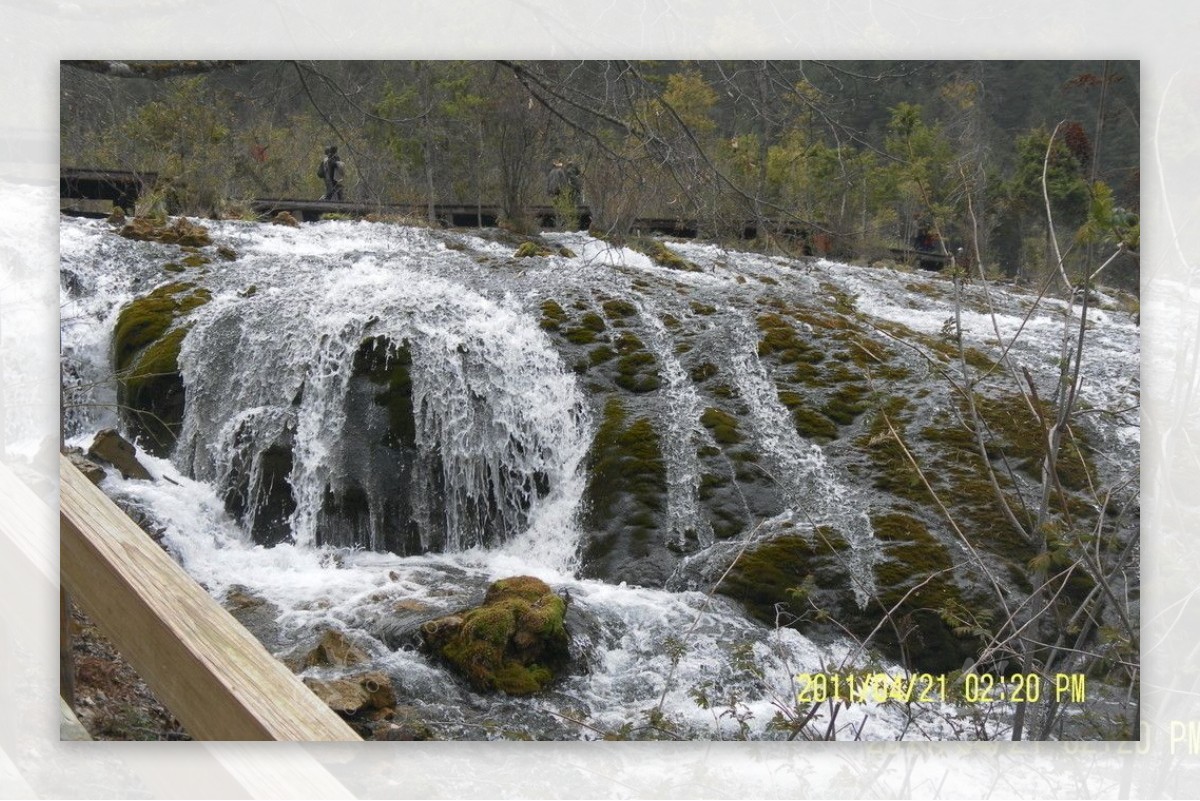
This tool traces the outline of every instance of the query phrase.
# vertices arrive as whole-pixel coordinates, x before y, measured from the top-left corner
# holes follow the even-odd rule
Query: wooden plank
[[[196,740],[356,741],[360,739],[350,727],[309,690],[143,532],[63,455],[60,459],[61,570],[67,590]]]

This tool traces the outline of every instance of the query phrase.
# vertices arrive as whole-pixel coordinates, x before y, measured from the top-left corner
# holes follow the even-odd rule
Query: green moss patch
[[[531,241],[524,241],[517,249],[514,254],[515,258],[545,257],[554,255],[554,251],[547,247],[538,243]]]
[[[666,466],[661,449],[660,437],[648,418],[631,419],[619,398],[609,398],[588,457],[589,466],[588,503],[592,523],[598,528],[604,528],[621,509],[629,516],[625,524],[644,532],[657,527],[656,516],[664,510],[667,489]]]
[[[878,591],[878,613],[889,611],[897,625],[883,627],[877,636],[882,647],[896,658],[905,658],[911,667],[933,673],[946,673],[959,668],[964,660],[976,653],[979,643],[975,638],[958,636],[946,621],[947,613],[969,607],[953,579],[954,564],[949,552],[928,530],[920,520],[902,513],[872,515],[872,525],[888,559],[874,567]]]
[[[190,221],[184,217],[176,218],[173,223],[167,224],[149,217],[134,217],[118,233],[125,238],[144,241],[155,241],[168,244],[176,244],[192,247],[203,247],[211,244],[211,239],[208,231],[204,226]]]
[[[617,374],[614,380],[619,387],[635,394],[650,392],[658,389],[662,382],[659,374],[657,361],[637,336],[629,332],[623,332],[615,343],[617,352],[620,356],[617,363]]]
[[[710,407],[703,412],[700,419],[701,423],[711,432],[715,440],[722,445],[730,445],[742,442],[742,437],[739,431],[737,420],[730,414],[714,407]]]
[[[791,412],[792,418],[798,434],[807,439],[821,443],[830,441],[837,438],[839,433],[838,426],[826,415],[808,405],[804,396],[793,391],[783,390],[778,393],[780,402]]]
[[[702,269],[694,263],[680,256],[659,240],[651,239],[636,239],[629,242],[630,247],[643,253],[660,266],[672,269],[693,272],[698,272]]]
[[[564,309],[555,300],[549,299],[541,303],[542,319],[539,326],[545,330],[552,331],[558,331],[562,325],[568,320],[568,316]]]
[[[131,301],[119,314],[114,332],[113,359],[118,376],[118,401],[126,411],[135,436],[142,436],[146,449],[159,457],[169,453],[182,422],[184,406],[184,388],[178,370],[178,358],[186,330],[184,320],[190,312],[211,300],[211,293],[192,284],[178,282],[161,286],[149,294]]]
[[[636,306],[630,302],[618,299],[612,299],[602,302],[602,308],[605,314],[610,321],[617,323],[636,316],[637,312]]]
[[[820,350],[809,345],[798,337],[794,327],[782,316],[774,313],[760,315],[757,322],[762,335],[759,344],[758,353],[760,357],[773,356],[785,364],[803,363],[808,364],[817,364],[824,360],[824,355]]]
[[[529,695],[544,689],[569,661],[569,638],[564,622],[566,603],[544,583],[534,577],[520,576],[498,581],[490,585],[482,606],[423,624],[421,632],[425,647],[443,658],[455,671],[464,676],[475,690],[482,692],[498,691],[513,695]]]
[[[744,552],[718,587],[717,591],[744,604],[752,615],[768,625],[791,625],[801,628],[798,620],[812,611],[806,600],[808,586],[844,593],[848,590],[845,575],[840,567],[838,554],[847,547],[845,540],[833,529],[821,527],[810,537],[788,534],[758,545]]]

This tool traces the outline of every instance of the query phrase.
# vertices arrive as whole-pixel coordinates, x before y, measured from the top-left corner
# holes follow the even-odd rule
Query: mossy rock
[[[629,569],[642,572],[656,570],[657,566],[635,563],[650,554],[652,546],[663,545],[654,537],[664,525],[667,493],[667,474],[660,436],[649,419],[644,417],[632,419],[620,399],[611,396],[606,405],[588,456],[588,481],[585,497],[585,524],[589,531],[589,540],[584,552],[584,571],[589,576],[620,580],[614,571]],[[644,584],[649,579],[644,575],[637,581]]]
[[[607,345],[601,345],[589,351],[588,358],[590,366],[597,366],[617,357],[617,352],[611,347]]]
[[[482,692],[498,691],[513,695],[529,695],[544,689],[569,662],[569,637],[565,625],[566,603],[541,580],[526,575],[496,581],[490,586],[481,606],[423,624],[421,633],[425,647],[440,656],[476,690]]]
[[[689,374],[693,383],[702,383],[715,375],[719,372],[719,368],[710,362],[706,362],[692,369]]]
[[[871,516],[875,537],[883,543],[882,549],[888,558],[874,567],[878,591],[877,605],[871,607],[878,615],[890,611],[893,620],[902,625],[881,627],[877,644],[893,658],[905,658],[911,668],[933,673],[945,673],[958,669],[967,657],[973,657],[980,645],[977,638],[958,636],[942,614],[953,609],[986,608],[977,604],[967,603],[954,580],[955,564],[948,549],[930,533],[923,522],[907,514],[893,512]],[[874,626],[878,619],[867,616],[862,624]],[[897,628],[906,633],[898,636]]]
[[[620,357],[617,364],[617,374],[614,381],[618,386],[632,393],[639,394],[654,391],[661,387],[662,382],[657,369],[657,361],[650,352],[642,351],[628,354]]]
[[[141,437],[144,449],[161,458],[169,454],[182,423],[185,401],[185,393],[178,366],[178,357],[186,332],[185,318],[190,312],[211,300],[211,293],[192,284],[178,282],[161,286],[149,294],[131,301],[119,313],[114,333],[113,358],[118,378],[118,402],[126,411],[134,435]]]
[[[521,244],[514,253],[514,257],[518,258],[541,257],[551,256],[554,252],[549,248],[532,241],[526,241]]]
[[[602,308],[605,314],[610,321],[617,323],[637,315],[637,307],[630,302],[618,299],[611,299],[602,303]]]
[[[763,335],[759,343],[758,352],[760,357],[774,356],[783,364],[791,365],[799,363],[812,364],[820,363],[824,359],[824,355],[820,350],[809,345],[800,339],[795,329],[788,321],[778,314],[763,314],[757,319],[758,326]]]
[[[666,268],[691,272],[698,272],[702,269],[693,262],[685,259],[670,249],[667,245],[657,240],[637,240],[630,243],[633,248],[647,255],[658,265]]]
[[[728,413],[714,407],[710,407],[701,414],[700,422],[710,431],[717,442],[722,445],[730,445],[737,444],[743,441],[736,418]]]
[[[614,344],[620,357],[617,364],[617,374],[614,381],[618,386],[630,392],[637,394],[653,391],[659,388],[662,382],[658,370],[657,360],[645,347],[642,341],[633,333],[626,331],[621,334]]]
[[[869,388],[866,384],[853,383],[841,384],[831,394],[829,400],[822,406],[821,411],[827,418],[840,425],[851,425],[867,408],[866,400],[869,393]]]
[[[548,331],[558,331],[561,326],[568,320],[568,316],[564,309],[555,300],[549,299],[541,303],[542,319],[540,323],[540,327]]]
[[[569,343],[577,345],[584,345],[591,344],[596,340],[597,334],[593,329],[582,326],[578,326],[569,329],[565,332],[564,336]]]
[[[781,390],[778,394],[780,401],[791,413],[797,433],[806,439],[821,443],[828,442],[837,438],[839,433],[838,426],[824,414],[808,406],[804,396],[796,392],[788,390]]]
[[[628,494],[634,496],[639,507],[659,512],[665,507],[666,481],[666,467],[658,434],[650,420],[643,417],[630,422],[628,413],[618,398],[610,398],[607,403],[589,455],[590,476],[588,494],[593,515],[599,520],[610,520],[618,494]]]
[[[119,234],[126,238],[142,241],[154,241],[170,244],[176,244],[192,247],[203,247],[211,244],[211,239],[208,231],[204,226],[190,222],[186,217],[179,217],[170,225],[149,217],[136,217],[121,228]]]
[[[771,626],[781,623],[802,629],[809,627],[801,622],[812,611],[806,599],[813,587],[837,598],[824,597],[822,601],[834,603],[838,608],[852,606],[853,600],[845,574],[840,565],[840,555],[848,546],[843,537],[831,527],[818,527],[810,536],[784,535],[757,545],[743,553],[717,588],[718,592],[743,603],[754,617]]]

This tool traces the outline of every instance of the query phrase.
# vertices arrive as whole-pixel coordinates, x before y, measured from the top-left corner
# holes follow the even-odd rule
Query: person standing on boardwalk
[[[343,192],[344,178],[344,164],[338,155],[336,145],[330,145],[325,148],[325,155],[318,169],[318,174],[325,182],[326,191],[321,200],[329,200],[340,201],[344,200]]]
[[[547,193],[553,202],[557,202],[562,195],[569,191],[569,186],[568,177],[564,169],[564,163],[560,160],[555,160],[547,177]]]

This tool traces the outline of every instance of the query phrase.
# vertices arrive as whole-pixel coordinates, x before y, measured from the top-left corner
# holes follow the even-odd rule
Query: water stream
[[[265,611],[249,625],[271,650],[286,655],[326,627],[344,630],[394,681],[400,700],[442,738],[592,738],[621,730],[653,737],[650,710],[657,709],[685,737],[783,736],[770,723],[791,708],[795,673],[840,665],[857,649],[851,639],[814,642],[793,629],[764,626],[706,586],[674,590],[579,578],[589,453],[602,411],[586,349],[564,346],[543,323],[543,303],[552,298],[573,316],[617,298],[637,309],[625,322],[608,319],[606,337],[634,331],[654,358],[661,387],[625,398],[633,411],[657,421],[666,474],[665,540],[706,553],[730,555],[783,520],[836,527],[850,543],[850,578],[861,605],[873,590],[872,567],[880,557],[868,515],[873,500],[790,423],[774,378],[756,354],[755,301],[733,279],[780,274],[779,262],[757,256],[739,266],[722,250],[697,244],[680,248],[703,268],[695,274],[666,270],[641,254],[575,233],[549,237],[570,254],[514,260],[512,245],[480,236],[357,222],[327,222],[298,228],[232,222],[208,223],[215,239],[236,251],[237,259],[165,274],[179,248],[121,239],[102,221],[64,220],[61,228],[64,386],[71,400],[66,418],[68,442],[85,447],[98,428],[121,425],[109,350],[118,313],[130,300],[170,281],[196,282],[210,291],[212,300],[190,312],[178,366],[188,398],[177,445],[167,459],[141,454],[154,480],[104,479],[103,490],[154,522],[171,554],[219,600],[243,592]],[[570,595],[574,667],[549,693],[525,699],[479,695],[413,646],[418,622],[477,603],[491,580],[529,574]],[[780,515],[719,543],[699,499],[702,448],[714,443],[698,419],[712,398],[701,394],[686,365],[700,351],[720,368],[748,410],[743,427],[781,499]],[[863,738],[892,738],[910,730],[902,713],[883,704],[853,718]],[[390,414],[397,396],[411,409],[412,430],[399,437]],[[952,736],[952,726],[934,721],[919,736]],[[256,518],[277,537],[252,532]],[[814,281],[796,273],[797,287]],[[701,315],[697,303],[720,311]],[[712,703],[696,703],[699,688]]]

